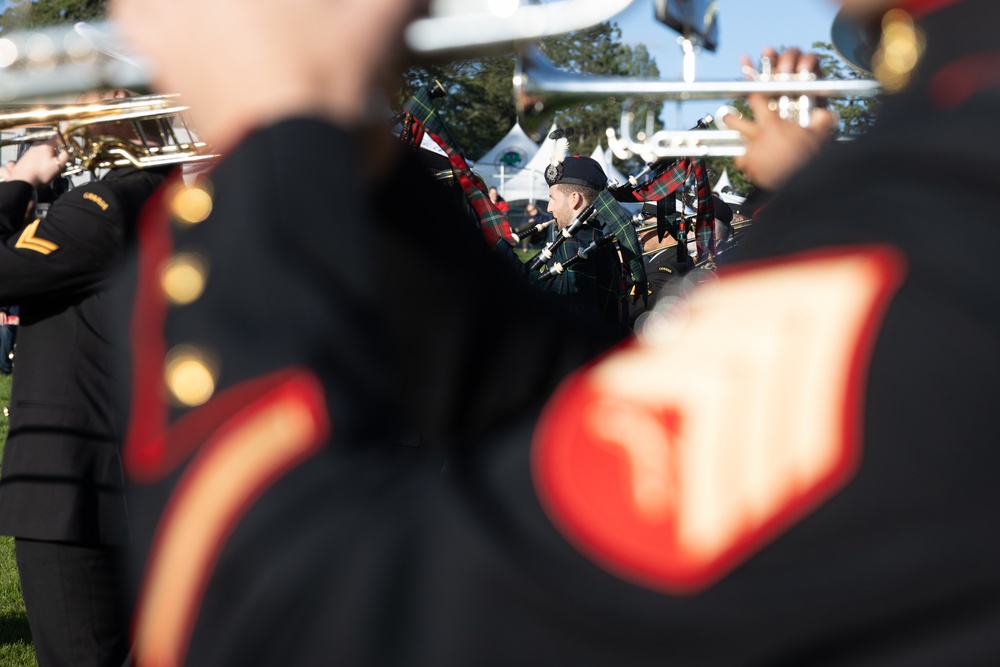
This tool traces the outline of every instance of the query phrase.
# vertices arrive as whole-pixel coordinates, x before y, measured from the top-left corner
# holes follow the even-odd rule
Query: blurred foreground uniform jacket
[[[9,428],[0,478],[0,534],[39,540],[74,542],[93,545],[121,545],[129,541],[119,451],[122,434],[117,432],[113,419],[112,345],[107,290],[113,271],[117,269],[144,200],[164,181],[165,171],[124,168],[111,171],[104,179],[63,193],[42,221],[24,216],[33,197],[30,184],[16,181],[0,184],[0,302],[20,304],[20,330],[18,335],[17,370],[13,378]]]
[[[207,254],[211,268],[200,300],[147,315],[138,361],[156,379],[182,351],[201,350],[216,387],[194,408],[169,408],[164,396],[150,398],[125,452],[137,531],[137,658],[144,665],[550,665],[898,665],[993,664],[1000,653],[1000,536],[994,528],[1000,501],[992,380],[1000,371],[1000,268],[993,258],[1000,228],[985,212],[1000,208],[1000,194],[976,180],[1000,167],[1000,136],[979,131],[1000,113],[1000,90],[989,76],[983,88],[936,111],[927,84],[952,61],[982,51],[1000,58],[999,9],[989,1],[953,4],[928,17],[924,78],[885,104],[884,121],[869,137],[832,150],[794,180],[721,278],[690,297],[687,318],[665,336],[627,342],[566,377],[567,369],[599,349],[588,332],[552,316],[497,278],[481,241],[465,237],[465,251],[438,263],[400,221],[365,211],[352,165],[326,156],[356,154],[348,135],[314,121],[292,121],[254,133],[213,173],[214,208],[198,225],[157,226],[139,270],[194,247]],[[391,416],[452,443],[447,474],[382,457],[364,436],[386,432]],[[343,200],[333,217],[325,195],[289,208],[299,188],[264,165],[320,163],[321,155]],[[264,356],[253,338],[254,309],[274,289],[288,299],[287,335],[274,356]],[[360,255],[412,278],[410,291],[377,292]],[[959,249],[937,243],[941,196],[972,242]],[[979,31],[960,42],[936,32],[943,22]],[[354,217],[365,220],[347,244],[332,236]],[[139,281],[145,304],[156,296],[156,281]],[[689,352],[706,342],[721,342],[707,358]]]

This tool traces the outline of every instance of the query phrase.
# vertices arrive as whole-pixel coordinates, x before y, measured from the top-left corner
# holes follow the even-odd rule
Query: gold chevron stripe
[[[16,248],[36,251],[43,255],[47,255],[59,248],[57,244],[39,237],[34,236],[40,223],[40,219],[36,219],[23,230],[15,246]]]

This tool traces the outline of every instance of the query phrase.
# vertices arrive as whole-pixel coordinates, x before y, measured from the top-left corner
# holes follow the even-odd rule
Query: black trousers
[[[39,667],[118,667],[125,663],[128,653],[127,624],[122,609],[122,554],[121,549],[15,538],[15,552],[29,624]]]

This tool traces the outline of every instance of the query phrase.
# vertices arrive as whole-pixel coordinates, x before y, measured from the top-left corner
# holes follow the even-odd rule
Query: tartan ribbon
[[[600,221],[606,232],[614,233],[625,264],[631,275],[638,294],[642,295],[645,303],[647,296],[647,278],[640,244],[633,224],[630,218],[616,199],[606,189],[601,191],[594,202],[595,210],[594,218]]]
[[[445,152],[448,157],[454,175],[477,218],[480,228],[488,243],[494,245],[502,239],[510,245],[514,244],[507,218],[490,200],[481,180],[475,176],[445,124],[437,114],[427,89],[421,88],[402,107],[412,117],[418,133],[421,127]]]
[[[656,171],[647,181],[631,190],[628,194],[636,201],[646,202],[657,201],[682,188],[692,175],[695,179],[697,186],[697,208],[695,228],[697,255],[699,260],[705,259],[708,255],[716,253],[714,226],[715,215],[707,169],[703,160],[683,158]],[[686,239],[678,239],[683,244]]]

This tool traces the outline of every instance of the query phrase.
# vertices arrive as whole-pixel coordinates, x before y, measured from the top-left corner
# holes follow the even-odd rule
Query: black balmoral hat
[[[598,162],[590,157],[571,156],[566,158],[556,169],[551,168],[546,171],[546,181],[549,185],[566,184],[581,185],[599,191],[603,190],[607,183],[607,176]]]

